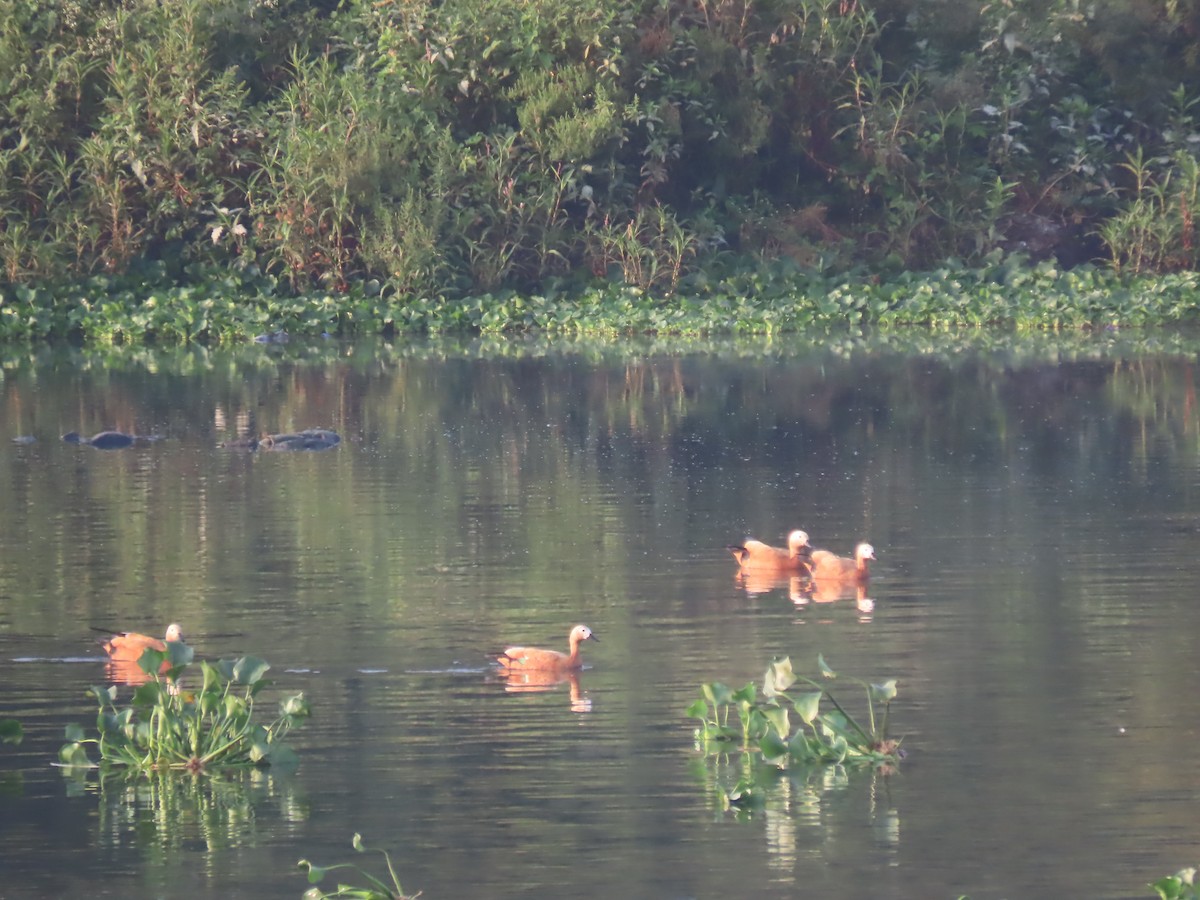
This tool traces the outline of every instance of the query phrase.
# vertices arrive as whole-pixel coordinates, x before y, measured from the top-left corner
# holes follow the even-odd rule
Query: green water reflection
[[[0,750],[0,775],[19,773],[16,800],[0,805],[0,863],[37,897],[104,878],[117,890],[177,897],[298,896],[297,858],[340,859],[354,831],[393,851],[404,885],[427,896],[672,897],[846,895],[868,882],[891,896],[1074,896],[1124,896],[1191,860],[1195,785],[1166,748],[1195,740],[1200,680],[1196,666],[1200,432],[1195,399],[1196,334],[939,335],[906,332],[748,342],[457,340],[173,350],[0,350],[0,716],[21,718],[28,738],[17,751]],[[281,695],[306,691],[315,719],[295,742],[302,764],[291,782],[231,797],[185,781],[68,795],[48,772],[65,723],[89,714],[84,689],[104,676],[89,626],[159,632],[179,620],[201,657],[264,656]],[[763,809],[744,823],[714,802],[732,772],[698,767],[685,710],[702,682],[756,680],[774,655],[811,667],[819,652],[867,678],[900,680],[892,722],[911,756],[893,778],[834,769],[786,773],[767,787]],[[778,543],[795,526],[843,555],[867,538],[879,556],[869,590],[821,598],[780,583],[738,583],[726,545],[749,535]],[[557,647],[576,621],[601,635],[577,681],[515,690],[493,678],[487,660],[513,642]],[[266,454],[217,447],[230,438],[314,427],[336,429],[343,443],[324,454]],[[161,436],[156,443],[108,453],[60,442],[60,434],[111,429]]]

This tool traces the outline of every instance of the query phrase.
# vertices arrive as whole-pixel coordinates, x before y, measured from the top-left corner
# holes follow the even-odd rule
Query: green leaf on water
[[[60,750],[58,756],[61,763],[67,766],[88,766],[92,765],[82,744],[75,742],[64,745]]]
[[[790,730],[790,725],[788,711],[783,707],[769,707],[762,710],[762,714],[775,732],[785,740]]]
[[[870,695],[872,700],[878,702],[889,702],[897,696],[897,683],[896,679],[890,679],[880,683],[872,683],[870,686]]]
[[[771,663],[764,678],[763,694],[769,698],[786,691],[797,680],[789,656]]]
[[[694,701],[685,711],[685,716],[706,720],[710,706],[705,699],[701,698]]]
[[[764,762],[776,765],[786,765],[790,758],[790,747],[775,731],[769,730],[758,741],[758,746],[763,755]]]
[[[818,656],[818,667],[822,676],[828,679],[835,679],[837,676],[835,672],[828,666],[823,657],[823,653]]]
[[[76,723],[70,723],[65,728],[65,739],[72,742],[78,742],[84,740],[85,734],[83,727]]]
[[[718,682],[713,682],[702,685],[702,690],[706,698],[712,705],[717,707],[725,705],[729,703],[731,699],[732,693],[728,687],[722,683]]]
[[[797,713],[805,724],[810,724],[816,719],[819,714],[819,707],[820,701],[823,696],[821,692],[811,692],[799,696],[794,699],[794,706]]]
[[[269,663],[256,657],[248,656],[241,658],[234,663],[232,670],[232,680],[242,685],[252,685],[258,682],[270,667]]]
[[[753,684],[748,684],[731,695],[730,700],[740,705],[751,705],[755,702],[756,696],[756,690]]]

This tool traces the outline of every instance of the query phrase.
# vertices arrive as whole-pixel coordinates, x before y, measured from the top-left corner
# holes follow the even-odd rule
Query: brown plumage
[[[732,552],[740,567],[745,568],[766,568],[786,572],[808,572],[810,565],[809,557],[812,552],[807,533],[801,530],[794,530],[788,536],[788,545],[786,549],[774,547],[760,541],[748,539],[741,545],[731,545],[727,548]]]
[[[875,560],[873,547],[867,543],[859,543],[856,548],[854,558],[840,557],[826,550],[814,550],[811,555],[811,566],[812,578],[815,583],[828,585],[837,584],[865,584],[869,579],[869,560]]]
[[[516,646],[507,648],[497,659],[502,668],[511,671],[530,670],[553,671],[564,671],[578,670],[583,666],[579,648],[580,643],[585,640],[598,640],[587,626],[581,624],[573,627],[569,634],[569,654],[558,651],[533,647]]]
[[[126,633],[114,635],[106,641],[102,641],[101,645],[112,660],[136,662],[147,648],[151,648],[161,652],[166,650],[166,642],[173,642],[177,641],[186,643],[179,625],[173,622],[167,629],[163,640],[139,633]]]

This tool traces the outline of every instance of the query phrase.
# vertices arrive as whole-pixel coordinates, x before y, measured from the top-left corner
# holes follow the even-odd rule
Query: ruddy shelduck
[[[541,671],[564,672],[578,670],[583,667],[579,644],[585,640],[599,640],[588,626],[580,624],[573,627],[568,635],[570,653],[533,647],[516,646],[505,649],[501,655],[497,657],[497,661],[504,670],[512,671],[537,670]]]
[[[875,559],[873,547],[866,542],[857,544],[853,558],[840,557],[829,551],[821,550],[814,550],[811,555],[812,580],[818,584],[864,584],[869,580],[869,561]]]
[[[807,572],[810,566],[809,557],[811,550],[807,533],[801,530],[793,530],[788,536],[787,549],[774,547],[758,540],[748,539],[740,545],[727,546],[742,568],[767,568],[785,572]]]
[[[147,648],[162,652],[166,652],[166,642],[179,642],[186,643],[180,625],[172,622],[166,630],[164,640],[138,633],[124,633],[115,635],[100,644],[112,660],[136,662]]]

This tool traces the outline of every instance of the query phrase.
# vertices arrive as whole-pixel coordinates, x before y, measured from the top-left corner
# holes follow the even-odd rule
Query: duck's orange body
[[[782,572],[805,573],[809,571],[809,557],[811,550],[807,533],[800,530],[794,530],[788,536],[788,545],[786,549],[774,547],[758,540],[748,539],[740,545],[728,546],[741,568],[770,569]]]
[[[136,662],[147,648],[162,652],[166,650],[166,642],[185,642],[180,625],[172,623],[167,629],[163,640],[139,633],[125,633],[112,636],[101,644],[110,658],[115,661]]]
[[[566,672],[578,670],[583,666],[579,645],[584,640],[598,640],[586,625],[575,625],[569,634],[569,653],[533,647],[516,646],[505,649],[501,655],[497,657],[497,661],[503,669],[510,671]]]
[[[856,548],[854,558],[840,557],[826,550],[813,550],[811,557],[811,569],[813,581],[820,585],[846,585],[865,584],[869,579],[869,561],[875,559],[873,547],[866,543],[859,543]]]

